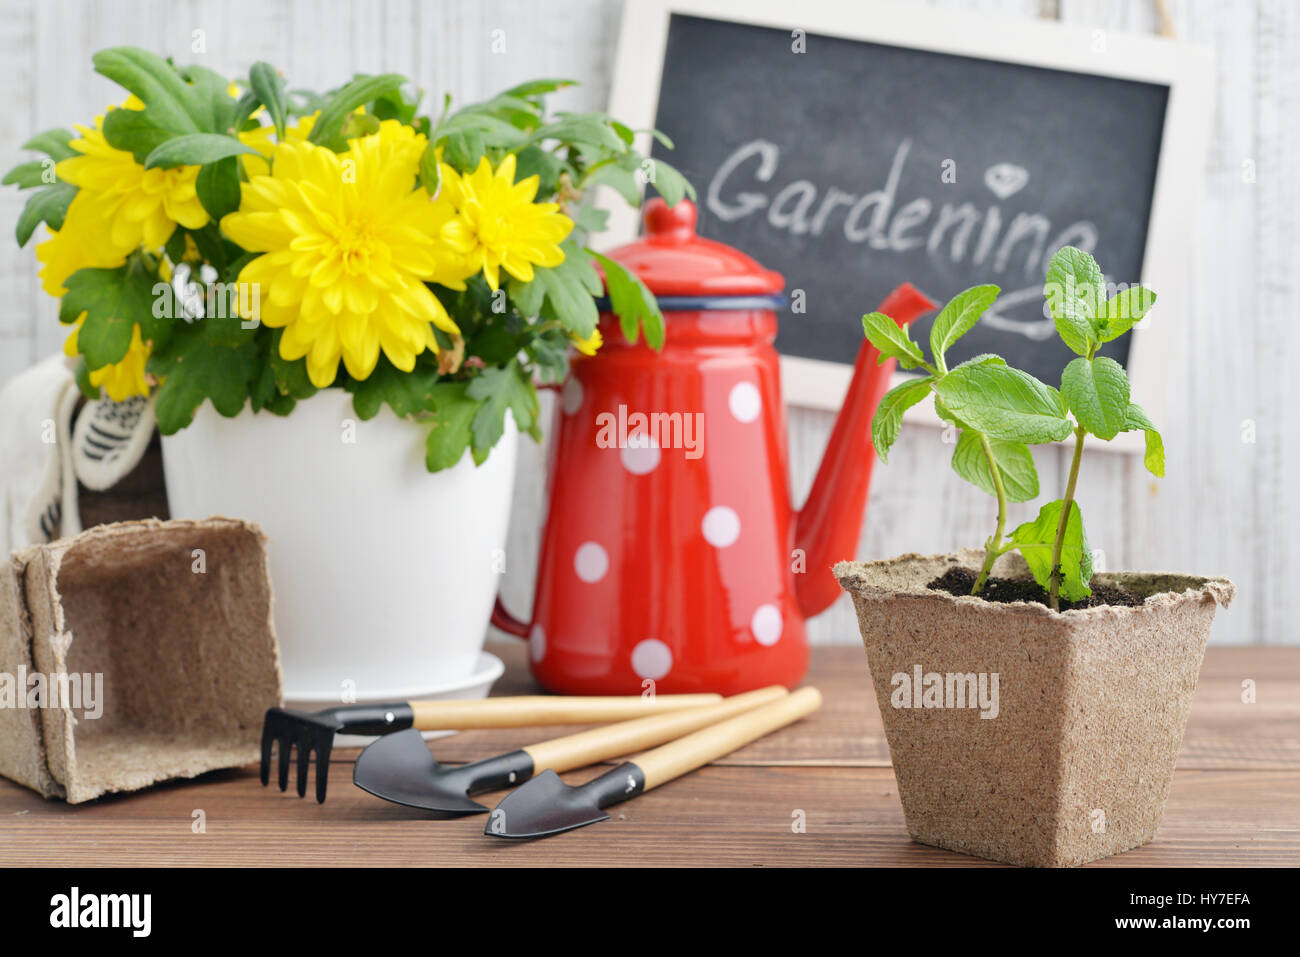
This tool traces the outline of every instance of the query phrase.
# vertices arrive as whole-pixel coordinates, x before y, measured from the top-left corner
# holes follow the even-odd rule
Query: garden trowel
[[[806,687],[768,704],[707,727],[636,757],[578,787],[565,784],[553,770],[547,770],[510,794],[491,812],[484,834],[507,838],[526,839],[544,837],[608,819],[605,808],[629,799],[694,770],[815,711],[821,705],[821,695],[815,688]]]
[[[402,805],[451,814],[486,813],[486,807],[470,799],[469,795],[511,787],[532,777],[539,770],[565,771],[652,747],[789,695],[784,687],[772,686],[728,698],[717,704],[657,714],[605,726],[527,746],[518,750],[461,766],[445,766],[434,759],[419,731],[407,730],[380,738],[365,748],[354,765],[354,783],[371,794]]]

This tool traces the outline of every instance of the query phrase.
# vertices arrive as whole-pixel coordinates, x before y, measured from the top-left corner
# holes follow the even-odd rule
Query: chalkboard
[[[655,148],[655,154],[675,164],[699,190],[700,233],[735,246],[785,275],[792,306],[781,315],[777,347],[784,355],[851,364],[862,340],[861,317],[906,279],[940,303],[965,287],[993,281],[1004,289],[997,308],[949,352],[950,362],[993,351],[1054,386],[1073,354],[1059,342],[1043,307],[1043,272],[1052,250],[1068,243],[1093,251],[1113,283],[1140,281],[1169,91],[1166,85],[698,17],[674,13],[669,20],[655,126],[671,135],[676,149]],[[1125,362],[1131,339],[1124,336],[1101,351]],[[914,336],[927,343],[930,317],[918,321]]]

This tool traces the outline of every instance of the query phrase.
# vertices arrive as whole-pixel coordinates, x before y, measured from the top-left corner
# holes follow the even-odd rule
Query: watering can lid
[[[698,236],[695,231],[698,215],[695,203],[684,198],[670,208],[662,197],[647,201],[644,212],[645,235],[640,239],[611,251],[608,255],[636,274],[657,297],[765,296],[781,292],[785,281],[779,273],[766,269],[747,255],[728,245]]]

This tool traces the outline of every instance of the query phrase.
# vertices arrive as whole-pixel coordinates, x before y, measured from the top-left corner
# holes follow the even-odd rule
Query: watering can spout
[[[871,439],[872,420],[882,395],[887,391],[896,363],[892,358],[879,365],[879,351],[864,339],[856,360],[851,384],[832,432],[807,501],[796,517],[793,548],[800,550],[803,559],[802,574],[795,575],[797,596],[803,616],[810,617],[828,608],[842,592],[838,583],[828,570],[834,562],[855,556],[866,506],[871,474],[876,456]],[[879,310],[903,325],[936,308],[936,304],[909,283],[902,283],[888,295]]]

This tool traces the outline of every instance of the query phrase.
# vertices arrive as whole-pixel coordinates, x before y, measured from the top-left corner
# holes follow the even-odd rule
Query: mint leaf
[[[866,337],[880,353],[878,364],[882,364],[887,358],[896,358],[903,369],[912,369],[924,364],[924,356],[919,346],[911,339],[908,331],[902,327],[892,318],[880,312],[873,312],[863,316],[863,327]]]
[[[1032,443],[1060,441],[1072,431],[1060,393],[1026,373],[1003,365],[987,363],[954,369],[935,384],[934,390],[948,411],[969,427],[989,436],[1013,442]]]
[[[942,309],[934,321],[930,334],[930,347],[935,364],[942,370],[946,369],[944,357],[946,350],[973,327],[996,299],[1000,292],[1000,287],[991,284],[975,286],[958,293]]]
[[[872,422],[872,439],[874,447],[882,462],[887,462],[887,454],[896,440],[901,428],[903,412],[923,400],[930,392],[930,386],[935,380],[931,375],[897,385],[883,396],[878,406]]]
[[[147,169],[160,168],[173,168],[186,165],[204,165],[241,154],[261,155],[256,150],[231,136],[212,133],[193,133],[172,138],[161,144],[150,152],[144,164]]]
[[[1145,316],[1156,301],[1156,294],[1144,286],[1135,285],[1108,300],[1099,310],[1095,319],[1095,325],[1099,341],[1104,343],[1114,340],[1125,333]]]
[[[1053,255],[1046,272],[1044,293],[1058,333],[1067,346],[1077,354],[1086,356],[1090,353],[1095,335],[1092,321],[1104,292],[1104,278],[1096,261],[1088,254],[1074,247],[1066,246]]]
[[[615,260],[590,250],[586,250],[603,266],[612,311],[619,317],[622,332],[629,343],[636,343],[639,327],[644,331],[647,344],[656,350],[661,350],[665,337],[665,321],[656,299],[639,277]]]
[[[1011,540],[1023,555],[1036,581],[1046,590],[1050,590],[1051,560],[1063,502],[1057,500],[1043,506],[1036,518],[1017,527],[1011,534]],[[1076,502],[1072,502],[1061,554],[1062,578],[1059,593],[1069,601],[1079,601],[1091,595],[1088,585],[1092,575],[1091,554],[1084,531],[1081,513]]]
[[[989,442],[996,463],[1002,475],[1004,490],[1009,501],[1022,502],[1031,500],[1039,495],[1039,481],[1033,457],[1027,445],[990,438]],[[997,494],[991,469],[978,433],[968,429],[961,432],[952,459],[952,466],[959,476],[989,494]]]
[[[426,466],[429,471],[434,472],[456,465],[470,446],[473,438],[472,423],[482,403],[466,395],[469,383],[461,382],[443,382],[433,387],[430,395],[434,410],[430,423],[430,430],[426,438]]]
[[[1123,367],[1115,360],[1105,357],[1097,357],[1091,360],[1081,357],[1071,361],[1062,373],[1061,394],[1080,425],[1099,438],[1110,440],[1124,430],[1129,404],[1129,382]]]
[[[1145,411],[1138,404],[1130,403],[1127,410],[1124,431],[1142,430],[1145,434],[1145,444],[1144,465],[1155,477],[1165,477],[1165,457],[1162,437]]]

